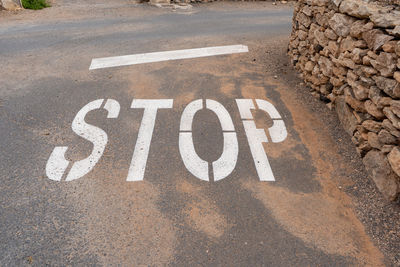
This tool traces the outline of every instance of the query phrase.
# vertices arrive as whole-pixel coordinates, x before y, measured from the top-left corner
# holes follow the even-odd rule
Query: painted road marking
[[[266,153],[262,143],[268,143],[268,138],[264,130],[265,129],[258,129],[255,124],[253,116],[251,112],[252,109],[256,109],[252,99],[236,99],[240,114],[243,121],[243,125],[245,130],[249,145],[254,161],[259,178],[262,181],[276,181],[273,173]],[[265,100],[256,99],[256,103],[258,108],[269,114],[270,117],[273,121],[273,126],[268,129],[272,142],[276,143],[281,142],[287,138],[287,131],[284,123],[279,113],[276,109],[273,104]]]
[[[154,129],[155,122],[158,109],[168,109],[173,107],[173,99],[134,99],[132,102],[131,108],[137,108],[144,109],[143,117],[139,131],[137,140],[133,155],[128,174],[127,181],[139,181],[143,180],[148,156],[152,137]]]
[[[214,112],[217,116],[220,122],[223,133],[224,142],[222,154],[219,159],[212,163],[214,181],[222,180],[228,176],[234,169],[236,165],[238,154],[238,142],[232,119],[228,112],[222,104],[214,100],[205,99],[206,108]],[[208,167],[208,163],[200,158],[197,154],[194,147],[192,135],[192,125],[195,114],[203,108],[203,99],[198,99],[187,105],[181,116],[181,123],[179,137],[179,150],[185,166],[193,175],[202,180],[210,181]]]
[[[71,181],[82,177],[91,171],[103,154],[105,148],[108,141],[108,136],[103,130],[95,126],[86,123],[85,118],[86,114],[94,110],[99,109],[104,101],[104,99],[99,99],[86,104],[77,114],[72,123],[72,130],[79,136],[93,143],[93,148],[91,153],[88,157],[73,164],[66,178],[66,181]],[[65,159],[65,153],[69,147],[55,147],[46,165],[46,173],[49,178],[56,181],[60,181],[62,178],[70,162]],[[108,112],[107,118],[117,118],[120,110],[120,105],[116,100],[108,99],[104,107]]]
[[[129,55],[112,57],[100,58],[92,59],[91,66],[90,64],[89,70],[122,66],[134,65],[136,64],[149,63],[173,60],[194,58],[207,57],[211,56],[231,54],[240,53],[244,53],[248,52],[248,47],[244,45],[232,45],[228,46],[221,46],[190,49],[169,51],[148,53]]]
[[[223,133],[224,142],[222,154],[218,160],[212,162],[212,172],[214,181],[222,180],[232,173],[236,166],[239,150],[237,136],[231,116],[222,104],[214,100],[208,99],[197,99],[188,104],[181,115],[179,138],[179,149],[183,163],[189,172],[199,179],[210,182],[209,171],[209,163],[199,157],[195,150],[192,135],[192,125],[195,114],[204,107],[214,112],[218,117]],[[46,164],[46,174],[50,180],[59,181],[66,175],[65,181],[70,181],[78,179],[89,173],[95,166],[103,154],[108,141],[108,136],[103,130],[84,121],[87,113],[101,108],[105,99],[98,99],[87,104],[76,115],[72,123],[72,130],[81,137],[93,143],[92,153],[87,158],[75,162],[67,174],[65,173],[71,162],[64,158],[68,147],[64,146],[58,146],[54,148]],[[257,108],[269,114],[274,124],[268,129],[269,137],[273,143],[283,142],[287,137],[287,130],[281,116],[272,103],[257,98],[254,103],[252,99],[236,99],[236,101],[248,141],[250,149],[260,181],[276,181],[262,143],[269,141],[264,129],[257,129],[251,111]],[[134,99],[130,108],[144,109],[143,116],[127,177],[127,181],[143,181],[158,109],[171,109],[173,105],[173,99]],[[116,100],[108,99],[103,107],[108,111],[107,118],[117,118],[120,111],[120,105]]]

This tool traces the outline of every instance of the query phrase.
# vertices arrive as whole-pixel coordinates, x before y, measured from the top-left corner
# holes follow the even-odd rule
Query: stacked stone
[[[334,106],[345,129],[351,135],[358,152],[362,157],[367,170],[380,191],[390,200],[396,200],[400,195],[400,40],[400,12],[396,6],[383,6],[376,3],[359,0],[299,0],[296,5],[293,20],[293,27],[289,47],[289,55],[295,67],[309,86],[315,90],[313,94],[317,95],[323,100],[327,101],[330,107]]]

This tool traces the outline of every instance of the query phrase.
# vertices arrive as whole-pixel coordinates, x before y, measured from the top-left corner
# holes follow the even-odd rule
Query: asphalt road
[[[0,203],[0,266],[45,265],[187,266],[325,266],[384,265],[387,259],[371,238],[355,211],[355,201],[341,188],[355,184],[351,176],[358,171],[340,150],[333,135],[317,112],[311,110],[297,98],[277,66],[288,65],[284,53],[291,27],[292,6],[274,6],[268,3],[238,3],[197,6],[190,10],[163,9],[121,1],[110,3],[98,1],[59,1],[54,7],[41,11],[25,11],[18,14],[0,13]],[[92,58],[236,44],[248,45],[249,53],[152,63],[94,70],[89,70]],[[236,99],[271,103],[281,117],[288,135],[274,143],[270,130],[276,120],[272,114],[258,109],[251,110],[255,125],[266,133],[270,142],[261,144],[276,181],[261,181],[260,171],[268,169],[250,149],[250,138],[260,149],[259,142],[246,132]],[[147,127],[149,122],[143,108],[131,108],[132,102],[139,99],[170,100],[171,107],[157,110],[153,133],[147,128],[143,130],[144,139],[151,137],[147,161],[142,152],[144,146],[137,145],[140,127]],[[180,140],[190,131],[181,129],[181,119],[185,109],[195,100],[199,100],[203,107],[194,116],[191,130],[195,154],[209,168],[201,174],[187,143]],[[64,160],[68,166],[60,175],[61,181],[51,180],[47,171],[55,147],[67,147]],[[98,105],[82,117],[87,123],[102,129],[103,134],[93,134],[93,128],[86,130],[73,129],[73,122],[81,108],[99,99]],[[141,163],[145,162],[143,181],[126,181],[136,145]],[[66,177],[76,163],[89,157],[93,149],[96,153],[86,163],[93,167],[87,174],[78,175],[71,182]],[[217,110],[230,117],[234,129],[224,129],[217,114],[208,108],[212,99],[223,105]],[[103,108],[108,99],[114,99],[114,113]],[[212,163],[223,157],[226,148],[228,161],[218,166]],[[282,62],[272,60],[268,51],[281,56]],[[224,141],[229,134],[237,137],[224,147]],[[95,145],[100,146],[103,139],[104,152]],[[53,165],[64,161],[55,160]]]

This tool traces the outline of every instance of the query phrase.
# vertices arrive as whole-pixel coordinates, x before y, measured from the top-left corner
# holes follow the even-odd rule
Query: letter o
[[[224,140],[223,151],[219,159],[212,163],[213,171],[214,181],[218,181],[227,177],[234,169],[237,163],[238,151],[238,143],[236,134],[231,117],[223,105],[214,100],[206,99],[206,108],[214,112],[217,116],[221,125]],[[181,120],[179,138],[179,148],[182,159],[185,166],[193,175],[202,180],[209,181],[208,162],[199,157],[195,150],[193,142],[192,129],[193,119],[196,113],[203,108],[203,102],[201,98],[193,101],[187,105],[181,116]]]

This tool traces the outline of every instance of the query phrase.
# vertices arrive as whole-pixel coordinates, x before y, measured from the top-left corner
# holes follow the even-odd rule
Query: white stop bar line
[[[232,54],[239,53],[244,53],[248,52],[248,47],[244,45],[231,45],[229,46],[221,46],[190,49],[169,51],[148,53],[130,55],[92,59],[91,66],[90,64],[89,70],[122,66],[165,61],[183,59],[196,58],[220,55]]]

